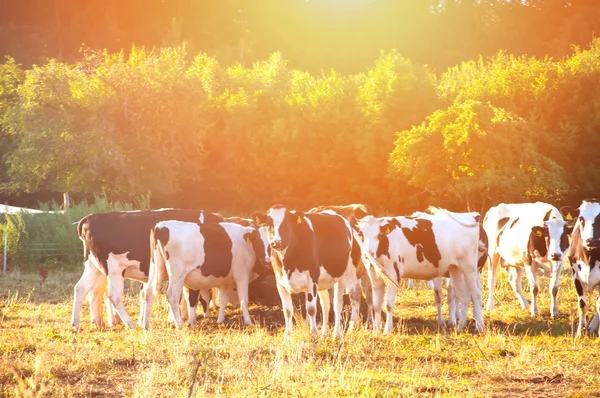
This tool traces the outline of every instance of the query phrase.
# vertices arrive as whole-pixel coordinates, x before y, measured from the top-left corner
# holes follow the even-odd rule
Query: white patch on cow
[[[549,220],[544,222],[545,225],[548,229],[549,234],[548,251],[547,256],[549,261],[562,261],[563,257],[563,252],[560,246],[561,238],[564,232],[564,227],[566,224],[562,217]],[[552,255],[557,255],[561,257],[557,260],[552,260]]]
[[[199,218],[200,225],[201,224],[205,223],[204,222],[204,214],[205,213],[201,212]]]
[[[273,223],[273,237],[272,242],[282,241],[281,236],[279,230],[282,223],[285,217],[286,213],[286,208],[277,208],[275,209],[269,209],[268,216],[272,219]]]
[[[579,208],[580,216],[584,221],[584,225],[582,229],[580,220],[577,221],[575,228],[580,228],[582,244],[587,250],[591,249],[588,245],[588,240],[594,240],[594,222],[596,218],[600,213],[600,203],[596,202],[590,202],[584,201]]]
[[[304,271],[294,270],[288,278],[288,273],[284,272],[278,282],[291,294],[307,291],[308,287],[307,282],[310,276],[308,271]]]
[[[271,259],[270,260],[269,249],[268,228],[265,226],[261,226],[258,230],[265,249],[265,261],[268,265],[270,263]]]
[[[411,230],[412,230],[417,227],[417,220],[415,219],[406,218],[402,218],[402,223],[401,221],[402,228],[407,228]]]

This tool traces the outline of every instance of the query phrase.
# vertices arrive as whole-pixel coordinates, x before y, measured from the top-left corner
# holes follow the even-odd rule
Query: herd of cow
[[[596,304],[595,314],[588,327],[586,294],[600,287],[600,202],[592,199],[583,201],[579,208],[564,207],[560,209],[545,203],[500,204],[489,209],[482,222],[477,212],[456,213],[432,207],[405,217],[376,217],[367,205],[323,206],[304,212],[273,205],[265,214],[255,213],[250,219],[234,217],[229,218],[203,211],[169,209],[91,214],[78,221],[78,234],[84,246],[84,272],[74,289],[72,327],[79,329],[81,306],[88,293],[92,323],[103,327],[103,302],[106,297],[109,326],[121,320],[129,328],[135,327],[124,306],[124,278],[141,281],[139,324],[148,330],[153,303],[163,281],[168,281],[166,294],[170,308],[169,317],[179,329],[187,312],[190,326],[196,325],[196,308],[199,301],[208,317],[211,289],[219,292],[219,314],[216,322],[223,322],[228,301],[239,301],[246,325],[252,323],[248,309],[248,285],[257,277],[273,271],[285,319],[285,339],[292,330],[293,314],[292,294],[305,292],[307,319],[311,332],[317,333],[317,300],[324,315],[330,312],[330,290],[333,290],[334,336],[341,336],[342,296],[347,293],[352,307],[349,328],[358,324],[362,294],[366,293],[367,319],[377,331],[381,328],[381,315],[384,299],[386,315],[385,332],[393,331],[393,314],[400,278],[427,280],[432,282],[440,327],[446,325],[442,309],[442,278],[447,278],[449,324],[459,331],[465,329],[470,302],[477,332],[484,330],[481,271],[487,262],[489,294],[486,309],[494,308],[494,290],[500,265],[508,270],[510,284],[522,308],[530,307],[532,316],[538,315],[538,270],[550,278],[551,316],[558,316],[558,286],[565,256],[569,259],[578,296],[579,320],[577,335],[597,328],[600,311],[600,298]],[[523,270],[530,282],[531,306],[523,294],[521,283]],[[327,317],[323,317],[322,334],[328,331]]]

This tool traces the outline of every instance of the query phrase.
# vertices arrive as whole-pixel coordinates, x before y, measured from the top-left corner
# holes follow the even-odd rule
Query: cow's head
[[[299,226],[307,222],[303,212],[291,211],[287,210],[284,206],[277,205],[270,208],[266,214],[262,214],[256,213],[252,215],[252,219],[258,224],[266,227],[267,235],[269,244],[272,249],[278,252],[284,251],[290,244],[293,238],[295,229]]]
[[[600,203],[595,199],[585,199],[577,210],[570,207],[564,207],[560,209],[566,220],[573,218],[578,218],[574,228],[578,230],[581,241],[581,244],[585,249],[590,250],[600,247]]]
[[[394,219],[389,220],[385,219],[378,219],[370,215],[364,217],[357,222],[360,237],[361,237],[369,253],[376,258],[382,255],[389,255],[388,250],[389,241],[387,235],[395,228]]]
[[[565,252],[569,246],[568,236],[570,232],[567,222],[559,218],[544,221],[544,228],[547,232],[548,259],[553,262],[561,262]]]
[[[255,254],[256,261],[255,268],[255,272],[261,274],[265,266],[270,263],[270,259],[264,242],[258,229],[251,228],[251,232],[244,233],[244,238],[248,244],[250,244]]]

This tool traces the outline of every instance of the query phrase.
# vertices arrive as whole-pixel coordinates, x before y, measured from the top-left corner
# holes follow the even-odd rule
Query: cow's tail
[[[376,273],[383,279],[389,281],[393,285],[399,289],[399,284],[395,281],[393,277],[389,275],[386,271],[367,250],[357,233],[354,229],[351,229],[354,238],[358,244],[361,250],[363,259],[366,260],[370,267],[373,267]]]
[[[434,215],[446,215],[459,224],[465,227],[472,228],[479,226],[478,219],[479,215],[477,215],[477,219],[474,215],[474,223],[466,223],[456,217],[455,213],[448,210],[439,208],[431,206],[427,210]],[[470,214],[469,212],[465,214]]]
[[[150,261],[149,284],[154,289],[155,295],[159,295],[161,284],[165,275],[167,275],[166,264],[166,259],[167,259],[164,245],[167,243],[163,236],[168,229],[156,226],[152,228],[150,235]]]

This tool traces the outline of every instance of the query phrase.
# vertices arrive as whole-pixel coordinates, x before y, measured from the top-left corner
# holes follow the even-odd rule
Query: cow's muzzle
[[[550,257],[551,261],[560,261],[562,257],[560,253],[552,253]]]
[[[588,249],[594,249],[598,247],[599,241],[600,240],[593,238],[589,238],[591,239],[586,239],[584,243],[585,243],[584,246]]]
[[[280,240],[275,240],[270,243],[271,247],[275,250],[282,250],[284,247],[283,242]]]

